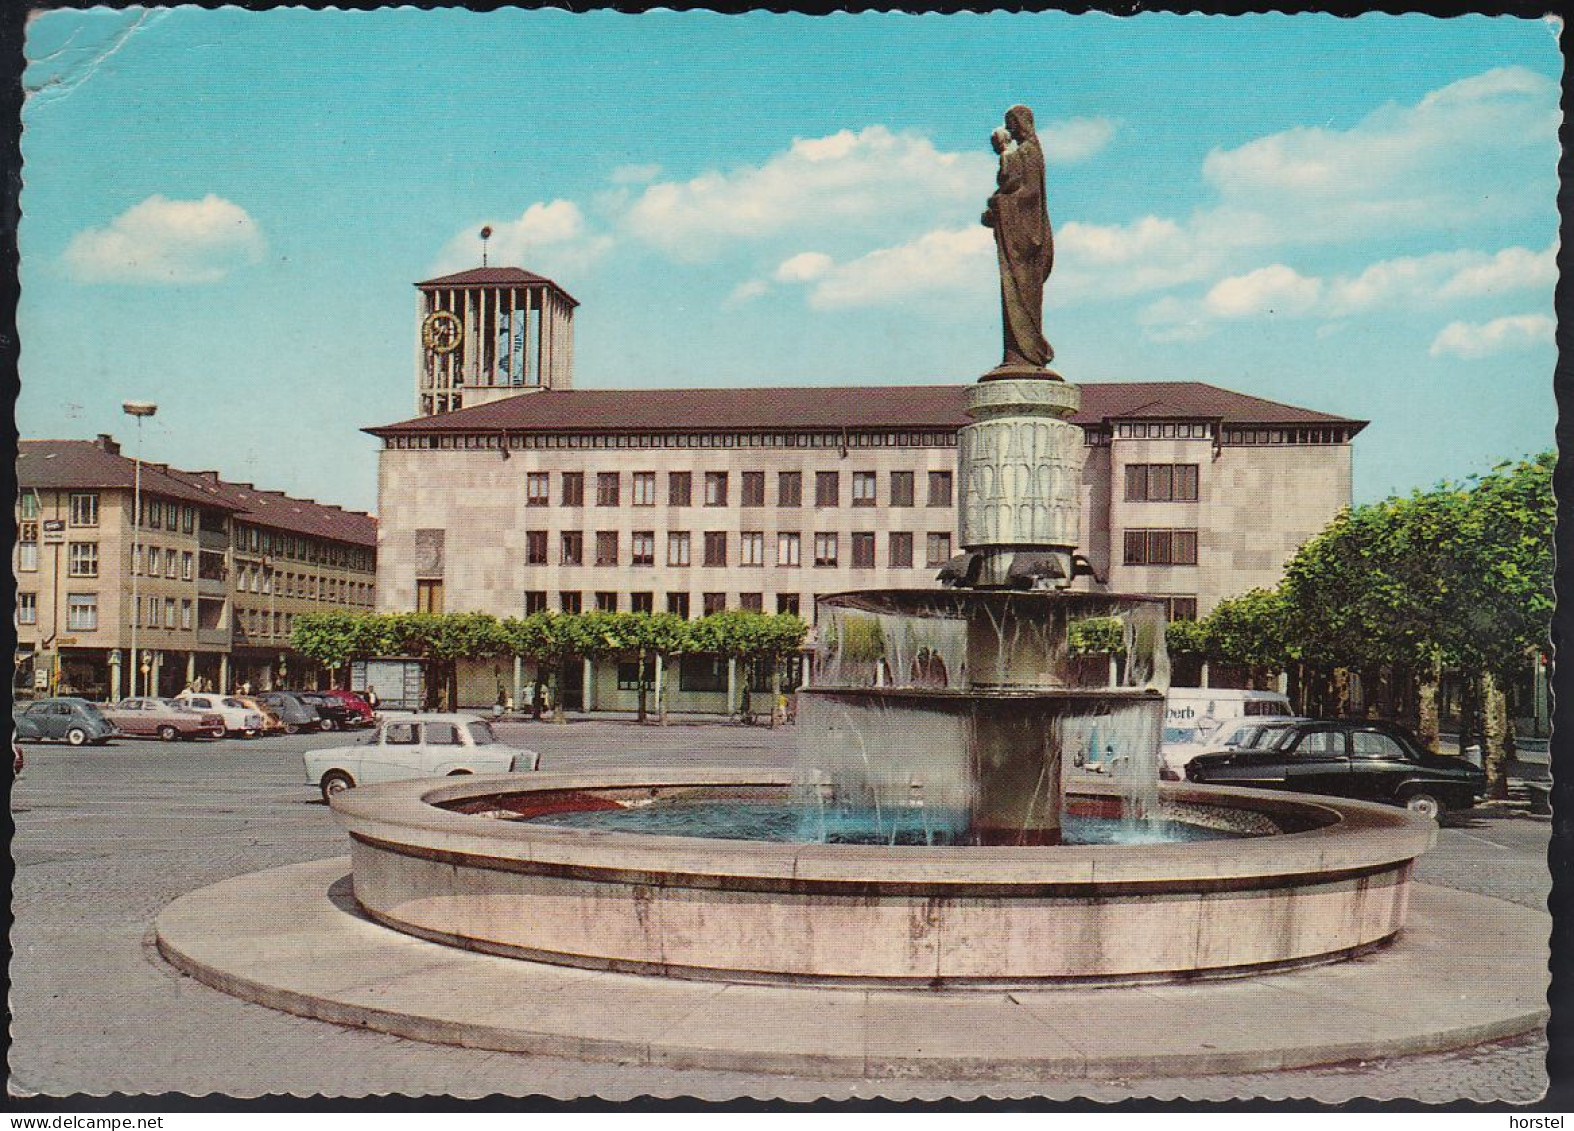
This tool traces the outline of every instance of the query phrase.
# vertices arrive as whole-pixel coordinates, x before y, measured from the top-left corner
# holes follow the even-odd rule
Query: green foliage
[[[1285,634],[1287,610],[1284,597],[1277,591],[1254,589],[1246,594],[1220,602],[1209,617],[1188,632],[1191,642],[1202,646],[1195,649],[1211,660],[1253,667],[1265,666],[1282,669],[1292,661]]]
[[[883,626],[876,618],[847,614],[835,619],[826,626],[826,645],[833,651],[839,650],[843,659],[852,662],[875,663],[886,656],[886,642]]]
[[[1207,636],[1203,623],[1195,620],[1176,620],[1168,623],[1166,629],[1166,649],[1171,655],[1190,654],[1205,655],[1207,650]]]
[[[1070,622],[1068,629],[1068,643],[1072,653],[1082,655],[1116,653],[1125,651],[1123,624],[1118,617],[1088,617]]]

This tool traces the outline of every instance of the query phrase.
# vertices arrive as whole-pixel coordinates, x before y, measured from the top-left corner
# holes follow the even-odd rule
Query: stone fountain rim
[[[891,587],[879,589],[852,590],[819,595],[817,601],[820,606],[894,615],[915,615],[921,610],[913,609],[871,607],[883,599],[894,596],[922,598],[938,603],[965,597],[993,602],[1010,601],[1050,602],[1069,605],[1080,604],[1107,605],[1136,604],[1163,606],[1167,598],[1150,594],[1056,589]],[[1019,547],[999,547],[1040,550],[1044,547],[1023,545]]]
[[[1161,784],[1160,796],[1167,801],[1247,809],[1327,822],[1309,830],[1257,838],[1135,846],[979,847],[899,847],[752,842],[577,829],[497,820],[436,807],[502,793],[673,787],[792,787],[794,775],[778,770],[641,769],[494,775],[362,785],[333,797],[333,813],[353,839],[411,855],[494,868],[658,876],[662,883],[739,886],[762,884],[960,885],[969,889],[1234,886],[1230,882],[1286,883],[1306,875],[1367,874],[1411,861],[1436,843],[1436,824],[1401,809],[1364,802],[1227,787]],[[1077,782],[1067,788],[1069,795],[1118,798],[1121,791],[1113,783]]]

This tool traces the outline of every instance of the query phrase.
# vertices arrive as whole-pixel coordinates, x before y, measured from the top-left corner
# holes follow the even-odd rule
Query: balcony
[[[229,536],[225,531],[202,528],[198,530],[198,544],[202,549],[220,552],[227,552],[231,546]]]
[[[224,598],[228,596],[228,580],[223,577],[212,578],[214,577],[199,576],[197,580],[197,590],[200,595],[206,597]]]
[[[196,641],[199,646],[212,646],[229,647],[232,643],[231,631],[227,628],[197,628],[196,633]]]

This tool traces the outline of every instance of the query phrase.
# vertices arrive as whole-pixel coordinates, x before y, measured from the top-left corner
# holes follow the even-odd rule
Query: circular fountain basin
[[[642,771],[494,776],[364,786],[334,797],[332,808],[351,836],[354,896],[369,915],[388,926],[431,940],[491,953],[591,968],[720,980],[980,986],[1228,975],[1351,956],[1390,940],[1404,923],[1412,861],[1436,839],[1433,824],[1397,808],[1247,790],[1169,785],[1161,797],[1169,815],[1251,831],[1295,830],[1231,840],[1135,845],[937,848],[754,842],[583,830],[496,817],[690,796],[788,795],[794,780],[784,772]],[[1118,807],[1115,788],[1091,783],[1067,790],[1071,811]]]

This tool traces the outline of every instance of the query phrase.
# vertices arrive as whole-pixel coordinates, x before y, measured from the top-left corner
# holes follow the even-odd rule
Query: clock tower
[[[515,267],[481,267],[416,283],[418,291],[416,359],[417,411],[422,415],[434,415],[542,389],[568,389],[572,386],[573,316],[577,301],[552,280]]]

